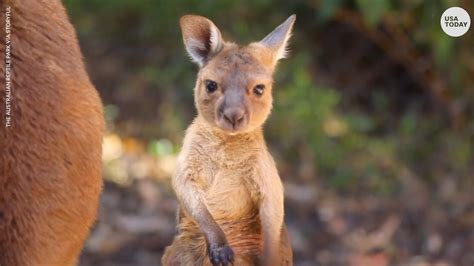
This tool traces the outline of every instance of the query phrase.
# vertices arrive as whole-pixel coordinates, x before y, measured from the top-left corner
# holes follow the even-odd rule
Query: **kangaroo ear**
[[[186,15],[180,18],[180,23],[183,39],[186,49],[192,60],[196,62],[201,67],[214,55],[221,51],[223,46],[223,40],[219,30],[212,21],[204,17],[195,15]]]
[[[288,41],[291,36],[292,28],[294,23],[296,19],[296,15],[293,14],[284,22],[276,28],[262,40],[259,42],[263,45],[271,50],[273,54],[275,62],[286,57],[288,53],[287,49],[287,45]]]

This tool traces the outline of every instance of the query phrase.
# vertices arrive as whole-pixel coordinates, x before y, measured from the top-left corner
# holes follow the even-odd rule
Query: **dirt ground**
[[[417,182],[407,173],[402,182],[403,186],[397,196],[386,197],[367,194],[345,195],[324,188],[320,182],[314,181],[297,184],[289,181],[283,176],[286,200],[286,220],[292,241],[295,265],[358,265],[362,266],[405,265],[474,265],[474,204],[470,193],[460,193],[459,184],[455,180],[447,178],[441,183],[432,187],[427,187]],[[120,142],[116,137],[105,141],[104,169],[105,181],[98,221],[86,246],[80,262],[80,266],[105,265],[123,266],[130,265],[161,265],[160,260],[165,247],[170,244],[175,233],[175,216],[177,202],[170,186],[170,179],[175,163],[173,156],[157,158],[131,150],[127,141]],[[121,148],[112,147],[121,142]]]

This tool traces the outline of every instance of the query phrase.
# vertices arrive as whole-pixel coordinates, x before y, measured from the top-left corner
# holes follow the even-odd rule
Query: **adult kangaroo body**
[[[0,265],[10,266],[47,265],[75,265],[97,213],[98,200],[102,185],[101,172],[101,145],[104,123],[101,101],[86,72],[76,35],[60,0],[2,0],[1,22],[4,30],[6,20],[10,18],[10,31],[11,43],[7,44],[2,33],[1,54],[5,57],[9,44],[11,59],[9,70],[3,59],[0,66],[1,76],[0,97],[2,101],[0,140],[1,157],[0,164]],[[5,100],[10,96],[10,124],[6,128],[5,119],[6,115]],[[11,70],[10,95],[6,95],[6,73]]]

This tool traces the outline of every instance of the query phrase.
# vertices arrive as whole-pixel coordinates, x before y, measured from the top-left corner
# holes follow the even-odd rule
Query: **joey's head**
[[[190,56],[200,67],[195,88],[195,103],[199,114],[212,127],[231,133],[249,132],[261,126],[265,121],[270,113],[272,106],[272,93],[273,73],[279,59],[285,58],[287,44],[295,19],[295,15],[291,16],[262,40],[245,46],[240,46],[234,43],[224,41],[218,28],[208,19],[200,16],[186,15],[181,18],[180,23],[186,49]]]

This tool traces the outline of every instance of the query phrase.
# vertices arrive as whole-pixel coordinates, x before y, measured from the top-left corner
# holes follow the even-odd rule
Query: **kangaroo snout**
[[[245,114],[245,110],[244,112],[243,108],[228,108],[223,112],[223,116],[226,121],[232,125],[235,130],[244,120]]]
[[[244,107],[226,107],[221,110],[219,117],[220,123],[222,128],[226,130],[235,131],[241,129],[245,126],[246,122],[246,112]]]

